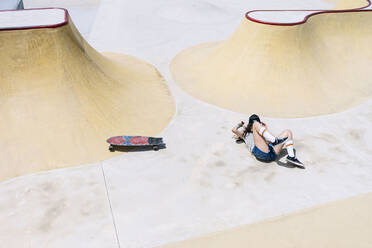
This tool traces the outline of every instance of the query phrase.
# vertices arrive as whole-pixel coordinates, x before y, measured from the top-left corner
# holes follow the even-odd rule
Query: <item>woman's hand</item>
[[[241,122],[237,124],[234,128],[238,129],[242,127],[244,124],[244,123],[242,120]]]
[[[242,127],[244,125],[244,121],[241,121],[237,126],[233,127],[232,132],[239,137],[239,138],[244,139],[244,137],[243,132],[239,131],[238,129]]]

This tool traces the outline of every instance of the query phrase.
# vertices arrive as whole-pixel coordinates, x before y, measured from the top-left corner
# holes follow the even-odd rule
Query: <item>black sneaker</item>
[[[274,146],[280,144],[284,142],[289,138],[287,137],[283,138],[275,138],[275,141],[272,143],[270,143]]]
[[[295,157],[293,157],[287,156],[286,159],[286,161],[297,166],[302,167],[304,168],[304,164],[301,162]]]

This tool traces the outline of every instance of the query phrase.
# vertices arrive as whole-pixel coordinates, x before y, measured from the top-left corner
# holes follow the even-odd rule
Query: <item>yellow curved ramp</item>
[[[372,51],[370,45],[372,41],[372,15],[371,10],[353,10],[351,11],[330,11],[326,12],[312,11],[278,11],[272,13],[256,11],[248,13],[235,33],[226,41],[202,44],[185,50],[175,57],[170,67],[174,80],[188,93],[209,103],[235,111],[249,114],[253,112],[273,117],[305,117],[339,112],[360,104],[370,98],[372,94],[372,80],[369,74],[369,69],[372,65]],[[274,15],[282,15],[296,22],[263,24],[265,17]],[[260,20],[254,18],[260,16]]]
[[[328,2],[334,5],[332,9],[337,10],[353,9],[366,7],[366,4],[369,4],[369,1],[365,0],[325,0],[325,2]]]
[[[371,224],[372,226],[372,212],[369,210],[372,203],[372,193],[362,195],[300,211],[260,222],[236,228],[222,232],[214,233],[205,236],[163,246],[161,248],[205,248],[209,247],[218,248],[232,247],[237,248],[255,247],[264,248],[270,248],[274,247],[281,248],[327,248],[331,247],[344,248],[367,248],[371,247],[372,237]]]
[[[108,150],[108,145],[105,141],[108,137],[118,135],[157,135],[168,123],[174,114],[175,104],[163,78],[153,66],[131,56],[115,54],[100,55],[84,41],[68,17],[67,10],[59,10],[66,12],[66,21],[52,25],[39,27],[28,26],[21,29],[13,28],[0,30],[0,82],[0,113],[1,117],[0,128],[0,155],[1,159],[0,180],[35,172],[102,160],[114,156]]]

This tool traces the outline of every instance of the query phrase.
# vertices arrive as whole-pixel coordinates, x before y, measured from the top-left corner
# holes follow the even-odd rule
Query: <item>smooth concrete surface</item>
[[[347,0],[324,0],[327,2],[332,4],[333,5],[333,9],[353,9],[363,7],[365,7],[365,2],[368,2],[368,0],[357,0],[353,1]]]
[[[261,22],[272,23],[295,23],[300,22],[306,19],[307,16],[316,13],[320,11],[266,11],[253,11],[255,12],[248,13],[248,16],[253,19]]]
[[[79,31],[85,39],[89,39],[89,34],[91,31],[101,0],[24,0],[24,4],[25,8],[39,8],[58,7],[67,9]]]
[[[65,10],[61,9],[44,9],[42,10],[35,10],[13,11],[8,11],[0,12],[0,29],[25,28],[30,27],[47,26],[51,26],[60,24],[66,22],[66,15]]]
[[[310,209],[298,212],[285,216],[272,219],[259,223],[219,233],[211,234],[204,237],[170,245],[163,247],[172,248],[198,248],[211,247],[215,248],[224,247],[254,247],[269,248],[273,247],[290,248],[294,247],[309,248],[326,248],[330,247],[347,248],[353,247],[358,248],[368,248],[371,246],[372,224],[372,213],[369,208],[372,204],[372,193],[355,197]]]
[[[10,10],[19,9],[23,9],[23,1],[21,0],[4,0],[0,1],[0,10]]]
[[[104,219],[109,222],[109,212],[113,216],[111,228],[102,228],[103,235],[95,231],[103,217],[91,214],[83,222],[79,216],[64,208],[54,214],[59,223],[48,230],[48,235],[56,240],[49,247],[65,247],[66,242],[62,234],[69,233],[70,247],[90,247],[86,237],[94,237],[98,248],[107,241],[108,247],[154,247],[255,222],[372,191],[371,149],[369,143],[372,138],[370,127],[372,123],[372,104],[370,100],[350,110],[335,114],[309,118],[287,119],[262,117],[275,134],[286,127],[292,129],[295,136],[295,144],[299,158],[306,164],[306,171],[294,168],[282,161],[277,163],[263,164],[252,158],[243,144],[237,145],[232,138],[231,127],[242,119],[246,120],[250,116],[225,110],[201,101],[187,94],[174,83],[169,71],[169,65],[172,58],[185,48],[201,43],[228,38],[238,26],[247,9],[332,9],[332,4],[319,1],[250,1],[232,0],[204,1],[144,0],[128,2],[108,0],[101,2],[93,27],[89,35],[90,41],[96,49],[130,54],[154,64],[165,77],[177,104],[177,112],[169,126],[160,134],[167,144],[167,148],[158,152],[139,152],[127,153],[93,166],[101,166],[106,177],[95,177],[89,172],[90,166],[66,168],[17,178],[1,183],[0,212],[1,221],[12,228],[3,228],[0,232],[1,237],[9,237],[9,247],[21,247],[26,243],[30,247],[41,247],[47,236],[30,236],[27,228],[19,224],[21,220],[29,220],[30,225],[36,226],[45,220],[41,214],[49,209],[37,194],[30,194],[25,204],[19,198],[12,200],[14,196],[22,196],[30,186],[56,181],[45,199],[72,194],[78,189],[78,197],[73,198],[74,206],[88,206],[93,184],[100,185],[101,192],[106,190],[105,179],[109,198],[102,209],[93,212],[106,213]],[[186,9],[179,20],[171,11]],[[104,204],[100,193],[92,205]],[[77,169],[76,180],[68,180]]]
[[[1,246],[6,247],[91,247],[101,248],[103,247],[114,248],[118,247],[116,242],[114,226],[101,169],[100,164],[93,164],[72,168],[67,171],[59,171],[45,172],[29,177],[21,177],[1,183],[0,190],[1,197],[0,204],[0,234]]]
[[[179,109],[178,120],[163,133],[168,148],[159,154],[127,154],[104,162],[109,182],[115,219],[121,234],[119,238],[122,245],[130,247],[152,247],[175,241],[182,240],[258,221],[362,193],[370,192],[372,188],[372,174],[370,149],[368,142],[372,135],[368,128],[371,124],[371,102],[356,111],[322,118],[289,120],[268,119],[264,120],[268,125],[275,128],[274,133],[289,126],[295,134],[295,144],[299,158],[305,163],[306,170],[292,168],[282,160],[278,163],[262,164],[251,157],[244,144],[237,145],[231,137],[230,128],[242,118],[246,120],[248,116],[235,114],[224,111],[212,110],[210,106],[196,103],[192,105],[183,103]],[[201,139],[192,138],[198,131]],[[206,123],[201,123],[199,119],[204,119]],[[122,182],[128,182],[123,187]],[[358,124],[353,124],[357,120]]]

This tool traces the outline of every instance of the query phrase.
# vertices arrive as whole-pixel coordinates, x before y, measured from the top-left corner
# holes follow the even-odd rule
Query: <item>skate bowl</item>
[[[132,56],[110,53],[101,54],[96,51],[82,38],[65,9],[53,8],[0,12],[0,51],[1,55],[0,80],[0,111],[2,118],[0,126],[0,155],[2,159],[0,173],[0,181],[14,177],[41,171],[99,161],[112,157],[105,140],[109,137],[122,134],[155,135],[167,126],[175,111],[175,104],[166,84],[159,72],[152,66]]]
[[[314,116],[340,112],[361,104],[372,97],[372,80],[369,75],[369,69],[372,65],[372,53],[370,46],[372,39],[372,12],[368,9],[370,2],[363,1],[363,5],[357,9],[329,10],[283,10],[279,11],[257,10],[248,12],[238,28],[230,38],[224,41],[205,43],[187,49],[178,54],[173,60],[170,67],[174,80],[188,93],[211,104],[238,112],[249,114],[253,112],[272,117],[290,118]],[[338,6],[356,6],[340,1]]]

